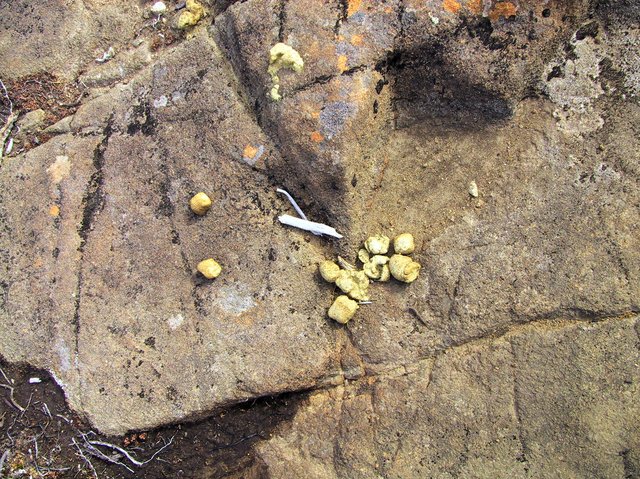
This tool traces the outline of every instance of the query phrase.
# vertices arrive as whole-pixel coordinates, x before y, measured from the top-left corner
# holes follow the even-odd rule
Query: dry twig
[[[9,390],[9,400],[12,405],[22,413],[24,413],[25,409],[17,403],[14,397],[14,389],[11,385],[11,382],[2,369],[0,367],[0,372],[4,378],[7,384],[0,383],[0,387],[2,387]]]
[[[93,465],[89,459],[85,456],[77,442],[76,443],[75,438],[72,438],[72,442],[73,444],[77,449],[80,456],[87,464],[92,472],[95,479],[99,479],[96,471]]]
[[[6,120],[0,129],[0,160],[4,154],[5,150],[5,144],[8,138],[12,131],[13,125],[16,119],[16,115],[13,110],[13,104],[8,94],[8,92],[2,80],[0,80],[0,88],[2,91],[2,95],[8,104],[8,115]]]

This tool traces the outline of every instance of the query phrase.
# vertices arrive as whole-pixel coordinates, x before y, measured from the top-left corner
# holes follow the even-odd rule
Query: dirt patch
[[[256,460],[252,447],[258,440],[268,438],[276,427],[293,416],[304,395],[285,395],[254,400],[215,414],[200,422],[173,426],[151,431],[137,431],[122,437],[106,437],[93,432],[89,424],[69,410],[61,390],[47,372],[22,365],[13,365],[0,360],[0,411],[0,457],[5,456],[0,472],[1,478],[57,478],[219,478],[264,477],[262,466]],[[142,466],[135,465],[120,452],[110,447],[95,445],[105,456],[124,465],[112,464],[100,458],[86,441],[108,443],[121,448],[139,462],[150,461]]]
[[[74,113],[80,105],[81,100],[84,95],[83,89],[76,83],[67,83],[46,72],[40,74],[27,76],[14,81],[7,82],[6,86],[10,97],[14,105],[14,110],[25,112],[41,109],[45,111],[47,125],[52,124],[61,119]]]

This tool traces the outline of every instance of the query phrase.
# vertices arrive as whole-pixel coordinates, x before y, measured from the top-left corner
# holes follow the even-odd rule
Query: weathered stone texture
[[[0,300],[0,355],[51,370],[66,392],[70,405],[103,432],[117,434],[197,417],[244,400],[291,391],[314,390],[291,421],[255,448],[270,477],[364,478],[463,477],[634,477],[640,471],[638,368],[640,273],[640,156],[636,6],[630,3],[454,1],[269,1],[207,2],[211,15],[172,43],[152,46],[156,30],[144,28],[143,4],[71,2],[64,14],[58,2],[48,7],[4,2],[0,10],[15,27],[0,34],[0,71],[12,65],[12,79],[43,70],[88,84],[79,111],[45,130],[44,145],[4,158],[0,170]],[[422,272],[416,283],[371,284],[372,304],[361,306],[352,322],[340,327],[325,316],[335,292],[317,274],[317,262],[340,255],[351,261],[367,235],[413,232]],[[337,242],[281,226],[276,216],[291,209],[275,188],[287,187],[311,219],[335,226],[345,237]],[[281,72],[281,102],[269,101],[268,50],[278,40],[297,48],[306,63],[302,73]],[[223,266],[221,277],[209,282],[196,273],[196,263],[211,256]],[[212,209],[202,218],[189,211],[188,199],[201,190],[213,199]],[[119,56],[100,66],[94,58],[114,42]],[[478,184],[478,198],[468,195],[470,182]],[[92,18],[73,36],[84,15]],[[19,41],[30,60],[13,47]],[[42,26],[42,39],[30,32]]]

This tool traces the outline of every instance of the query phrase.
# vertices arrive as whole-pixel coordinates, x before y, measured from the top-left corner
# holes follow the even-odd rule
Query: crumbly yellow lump
[[[195,214],[200,215],[204,215],[211,208],[212,202],[210,198],[203,192],[199,192],[190,199],[189,204],[191,209]]]
[[[208,279],[212,279],[216,278],[220,275],[222,271],[222,267],[214,259],[211,258],[198,262],[197,269],[202,275]]]
[[[374,255],[383,255],[387,253],[389,249],[390,240],[387,236],[383,235],[375,235],[370,237],[365,241],[364,246],[368,252]]]
[[[186,6],[185,10],[179,15],[177,27],[180,29],[186,29],[194,26],[204,17],[206,13],[204,7],[196,0],[186,0]]]
[[[415,249],[415,244],[414,239],[412,234],[408,233],[404,233],[395,237],[393,242],[394,252],[398,254],[402,254],[405,255],[413,253]]]
[[[419,263],[413,261],[410,257],[398,254],[395,254],[390,258],[389,265],[391,275],[396,279],[403,282],[410,283],[417,279],[421,266]]]
[[[341,270],[335,283],[338,287],[351,298],[361,301],[368,301],[369,299],[368,294],[369,280],[363,271],[351,271]]]
[[[319,270],[322,277],[326,282],[334,283],[338,277],[340,273],[340,267],[334,262],[330,260],[326,260],[319,264]]]
[[[282,97],[279,92],[280,84],[280,79],[278,73],[280,69],[285,68],[297,72],[301,72],[304,66],[304,62],[299,53],[290,46],[283,43],[278,43],[271,48],[269,55],[269,65],[267,71],[271,77],[272,81],[272,87],[269,94],[273,101],[280,101]]]
[[[351,319],[352,319],[359,306],[356,301],[350,299],[345,295],[340,295],[335,300],[329,309],[328,314],[330,318],[342,324],[346,324]]]

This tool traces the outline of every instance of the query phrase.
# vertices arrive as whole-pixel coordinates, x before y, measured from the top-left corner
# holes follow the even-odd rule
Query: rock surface
[[[76,2],[66,15],[57,7],[24,19],[26,3],[2,4],[0,9],[11,28],[0,36],[0,64],[16,78],[39,71],[86,80],[90,89],[77,112],[46,131],[55,136],[28,152],[4,158],[0,171],[1,283],[0,352],[9,361],[25,361],[53,372],[72,406],[105,433],[117,434],[193,418],[242,400],[290,391],[315,390],[291,423],[255,449],[273,477],[424,477],[554,477],[634,477],[640,470],[639,375],[640,221],[637,53],[630,38],[638,39],[638,8],[631,1],[590,6],[589,2],[393,1],[249,1],[208,3],[211,15],[185,36],[158,46],[156,30],[145,27],[144,6],[129,6],[100,24],[108,40],[126,19],[132,20],[117,36],[119,56],[101,66],[94,63],[96,31],[91,23],[77,34],[88,39],[70,50],[66,43],[48,44],[48,55],[35,54],[42,46],[25,25],[40,24],[45,37],[69,30],[96,2]],[[422,274],[414,284],[372,284],[373,304],[362,307],[344,328],[325,317],[335,293],[318,277],[317,262],[340,254],[351,261],[366,236],[407,232],[413,233]],[[333,225],[346,237],[339,242],[282,227],[275,218],[290,208],[274,188],[286,186],[312,219]],[[267,51],[282,40],[302,54],[305,70],[281,74],[282,102],[268,101]],[[211,256],[223,266],[222,276],[210,282],[194,273],[198,262]],[[190,213],[188,199],[200,190],[212,197],[213,207],[203,218]],[[30,61],[18,60],[9,47],[21,38]],[[477,183],[479,198],[469,196],[469,183]]]

